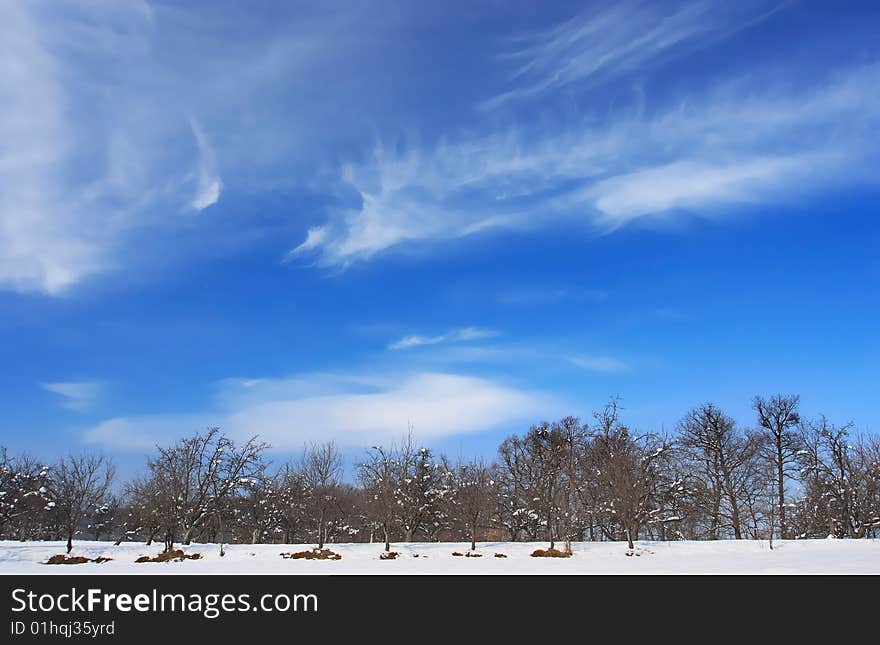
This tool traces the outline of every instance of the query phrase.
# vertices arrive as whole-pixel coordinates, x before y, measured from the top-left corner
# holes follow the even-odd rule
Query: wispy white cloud
[[[283,16],[284,28],[231,6],[202,8],[127,0],[94,0],[57,9],[54,2],[1,3],[0,17],[0,289],[60,294],[96,275],[130,264],[140,253],[167,256],[198,235],[175,235],[199,224],[179,214],[219,206],[238,189],[254,194],[280,186],[304,188],[332,203],[321,222],[312,220],[289,257],[336,269],[395,250],[501,230],[535,231],[567,218],[603,233],[637,219],[683,209],[701,211],[725,204],[784,201],[845,182],[866,181],[877,153],[870,144],[878,125],[877,64],[866,63],[831,75],[815,68],[808,76],[779,66],[756,69],[749,78],[679,89],[676,103],[647,96],[634,108],[590,95],[578,117],[517,120],[515,111],[502,120],[478,111],[471,122],[426,127],[439,138],[420,141],[420,119],[394,103],[414,77],[393,45],[418,19],[416,10],[389,22],[373,9],[347,4],[328,12],[323,3],[305,3]],[[505,102],[567,90],[586,91],[591,84],[701,47],[754,22],[781,5],[775,2],[722,3],[705,0],[693,3],[630,2],[587,12],[522,41],[507,60],[515,70]],[[290,213],[276,214],[271,225],[244,214],[223,222],[232,247],[299,224]],[[411,136],[405,146],[384,126],[400,122]],[[497,58],[474,59],[488,76],[499,74]],[[368,155],[364,132],[371,131],[381,143]]]
[[[627,0],[598,8],[592,7],[566,21],[541,32],[520,38],[521,46],[505,55],[516,67],[511,79],[514,88],[485,102],[484,108],[493,108],[510,101],[533,97],[574,84],[584,84],[646,67],[650,63],[686,53],[707,43],[751,25],[774,12],[786,3],[753,0],[733,3],[710,0],[664,3],[641,0]]]
[[[0,2],[0,250],[0,289],[56,295],[152,254],[165,259],[191,251],[180,231],[197,225],[179,215],[216,204],[232,180],[249,190],[278,185],[298,166],[292,161],[318,148],[327,130],[311,126],[332,112],[337,90],[354,78],[357,64],[339,65],[358,38],[343,26],[366,12],[354,7],[333,12],[307,2],[286,16],[289,28],[281,28],[232,5],[196,8],[170,4],[148,4],[140,0],[94,0],[64,5],[37,0],[28,3]],[[244,219],[228,224],[235,240],[254,238],[260,230]],[[282,96],[298,96],[309,87],[310,101],[293,112]],[[333,88],[323,92],[314,89],[313,77],[326,78],[335,67]],[[359,64],[370,65],[366,49]],[[321,166],[312,154],[311,167]],[[331,33],[334,47],[325,45]]]
[[[626,371],[630,368],[626,363],[618,359],[607,356],[596,356],[577,355],[568,357],[569,362],[581,368],[592,371],[603,372],[621,372]]]
[[[153,13],[144,3],[126,0],[72,5],[62,11],[42,3],[2,3],[0,10],[0,108],[5,116],[0,123],[0,278],[0,288],[58,294],[96,274],[118,266],[120,244],[135,231],[151,225],[153,218],[145,209],[158,205],[173,213],[175,203],[182,205],[182,177],[190,172],[191,162],[175,143],[178,134],[173,113],[160,96],[139,91],[138,78],[117,81],[134,69],[154,70],[149,54],[149,39],[153,24]]]
[[[468,327],[452,330],[444,334],[435,336],[422,336],[414,335],[405,337],[388,345],[388,350],[394,350],[409,349],[421,346],[463,342],[491,338],[498,336],[499,332],[493,330],[474,327]]]
[[[65,203],[73,200],[56,181],[64,162],[75,143],[66,125],[63,96],[58,86],[55,62],[38,37],[36,27],[28,14],[24,3],[1,3],[0,8],[0,110],[0,197],[0,286],[23,291],[38,290],[54,293],[100,269],[106,263],[98,252],[99,239],[79,230],[82,222],[75,216],[63,216],[71,210]]]
[[[734,204],[785,203],[831,188],[875,182],[877,150],[870,144],[872,132],[880,126],[880,103],[874,95],[880,79],[879,64],[867,64],[844,69],[808,86],[752,78],[718,83],[690,98],[655,110],[619,111],[600,124],[584,121],[551,126],[541,125],[402,148],[379,146],[372,160],[346,168],[345,179],[361,196],[361,207],[331,212],[327,222],[311,230],[306,241],[292,252],[293,257],[315,257],[319,265],[341,268],[394,248],[454,239],[490,230],[535,230],[564,219],[581,223],[602,234],[637,219],[682,210],[709,216],[717,207]]]
[[[770,201],[780,190],[806,179],[827,161],[811,155],[792,155],[790,156],[749,159],[728,164],[715,164],[693,161],[681,161],[617,176],[598,182],[587,191],[593,198],[595,207],[613,228],[638,217],[675,209],[700,208],[719,203],[729,204]]]
[[[149,451],[157,445],[162,445],[172,440],[205,430],[216,425],[211,415],[167,414],[169,415],[151,415],[127,417],[117,417],[105,420],[85,432],[85,441],[98,445],[103,449],[127,452],[136,452]]]
[[[174,439],[211,425],[218,425],[232,436],[242,439],[258,434],[278,450],[297,450],[307,441],[332,439],[343,445],[363,446],[400,439],[410,424],[421,441],[475,432],[544,414],[558,406],[551,397],[540,392],[525,390],[484,378],[448,373],[419,372],[398,379],[318,378],[319,390],[298,391],[298,386],[309,378],[252,380],[247,386],[233,381],[225,381],[215,412],[111,418],[85,431],[86,440],[119,450],[137,450]]]
[[[212,205],[218,201],[222,187],[222,182],[216,168],[216,162],[213,150],[209,144],[201,125],[194,117],[190,122],[191,128],[197,144],[200,158],[198,172],[198,181],[197,192],[191,203],[192,208],[200,211]]]
[[[99,401],[104,391],[104,385],[96,381],[69,381],[65,382],[44,382],[39,384],[43,389],[63,397],[61,404],[65,407],[76,411],[83,412],[91,410]]]

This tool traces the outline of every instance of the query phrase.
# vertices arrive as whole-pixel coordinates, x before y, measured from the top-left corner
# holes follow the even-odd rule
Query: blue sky
[[[452,454],[492,454],[500,439],[537,421],[570,413],[586,417],[613,393],[622,396],[627,420],[646,430],[671,429],[690,406],[713,400],[749,425],[754,394],[800,393],[803,411],[876,432],[880,302],[880,151],[880,7],[875,3],[780,2],[454,3],[177,3],[94,0],[3,4],[0,13],[0,402],[0,443],[53,458],[69,450],[103,450],[133,468],[153,445],[216,424],[240,439],[258,433],[285,456],[310,440],[333,439],[350,450],[401,437],[410,423],[421,441]]]

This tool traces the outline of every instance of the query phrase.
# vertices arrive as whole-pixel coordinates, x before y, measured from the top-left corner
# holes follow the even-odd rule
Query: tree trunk
[[[710,521],[709,532],[709,539],[714,540],[718,539],[718,531],[720,512],[720,492],[713,491],[713,507]]]
[[[69,530],[68,532],[67,543],[67,553],[69,554],[72,550],[72,542],[73,532]]]
[[[728,499],[731,506],[731,518],[733,525],[735,539],[742,539],[742,534],[741,525],[737,497],[732,485],[730,471],[725,464],[723,458],[720,463],[721,468]]]
[[[385,542],[384,546],[384,550],[389,553],[390,549],[390,538],[387,523],[383,526],[384,538]]]
[[[731,517],[733,525],[735,539],[742,539],[742,533],[737,499],[734,493],[730,495],[731,511]]]
[[[626,535],[627,539],[628,547],[630,550],[634,549],[634,545],[631,531],[629,527],[627,527],[626,530]]]
[[[778,434],[776,438],[777,461],[778,497],[778,515],[779,521],[780,539],[786,539],[787,531],[785,512],[784,470],[782,437]]]

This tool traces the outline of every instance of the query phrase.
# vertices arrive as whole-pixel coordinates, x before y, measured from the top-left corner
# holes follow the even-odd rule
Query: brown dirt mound
[[[501,553],[495,553],[494,556],[496,558],[505,558],[509,557],[505,554]]]
[[[464,555],[464,554],[460,552],[452,552],[452,556],[459,557],[465,556]]]
[[[183,550],[178,549],[163,552],[152,558],[146,556],[142,556],[136,559],[134,563],[157,562],[170,562],[172,561],[181,562],[187,559],[197,560],[203,557],[198,553],[186,554]]]
[[[100,557],[92,559],[81,556],[68,556],[63,554],[59,554],[50,557],[46,563],[47,564],[79,564],[92,562],[95,563],[103,563],[112,560],[112,558]]]
[[[399,552],[391,551],[389,552],[383,552],[379,557],[380,560],[391,560],[395,559],[399,556]]]
[[[280,553],[281,557],[287,559],[303,559],[332,560],[338,560],[342,559],[342,556],[328,549],[324,549],[320,550],[316,549],[311,550],[291,553]]]
[[[470,551],[465,554],[465,557],[476,558],[483,557],[482,554],[477,553]]]
[[[531,553],[531,557],[545,557],[562,558],[566,558],[571,557],[571,554],[558,550],[554,548],[543,550],[545,549],[538,549]]]

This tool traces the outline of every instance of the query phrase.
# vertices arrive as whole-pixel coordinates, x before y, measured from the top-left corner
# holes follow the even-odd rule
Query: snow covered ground
[[[99,564],[44,565],[49,556],[65,552],[63,542],[24,542],[0,541],[0,574],[118,574],[139,573],[162,574],[593,574],[880,574],[880,540],[818,540],[775,542],[771,552],[766,541],[737,541],[671,542],[641,542],[636,546],[638,555],[626,556],[626,545],[621,543],[578,543],[574,545],[574,556],[568,559],[534,558],[529,555],[535,548],[547,548],[547,543],[479,543],[477,551],[483,558],[452,557],[452,552],[466,552],[468,545],[460,543],[425,543],[395,544],[391,547],[401,555],[395,560],[381,561],[382,544],[332,544],[327,547],[343,556],[339,561],[314,561],[283,559],[280,553],[309,549],[315,545],[226,545],[226,556],[221,558],[217,544],[195,544],[185,548],[186,553],[201,553],[202,559],[165,563],[134,563],[142,555],[155,556],[161,551],[161,543],[148,547],[142,543],[76,542],[73,555],[111,557],[112,561]],[[504,553],[508,558],[495,558],[495,553]]]

